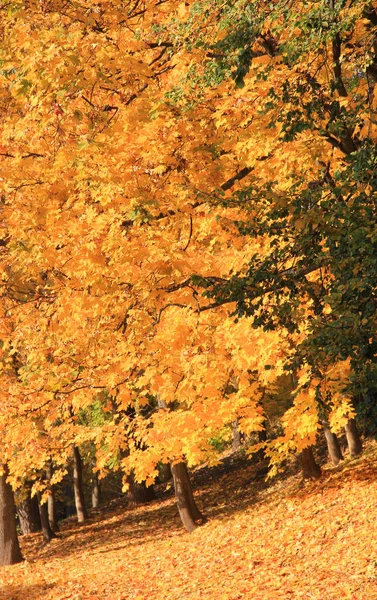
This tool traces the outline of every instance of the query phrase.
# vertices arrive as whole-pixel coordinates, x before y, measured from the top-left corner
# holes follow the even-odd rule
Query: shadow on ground
[[[48,592],[50,592],[54,587],[53,583],[52,585],[47,584],[45,585],[19,586],[7,585],[1,587],[0,594],[0,600],[18,600],[19,598],[23,600],[27,597],[30,600],[43,600]]]
[[[326,466],[322,479],[306,487],[303,483],[297,462],[292,462],[278,478],[266,481],[267,463],[257,457],[250,458],[241,452],[228,456],[216,467],[206,467],[196,470],[192,476],[194,491],[199,507],[210,520],[218,520],[229,519],[235,514],[248,509],[260,502],[267,502],[270,491],[279,488],[286,488],[286,492],[303,495],[321,493],[322,487],[338,487],[345,484],[349,478],[366,481],[377,479],[377,454],[371,455],[367,453],[354,461],[346,460],[337,467]],[[71,518],[62,523],[61,536],[47,545],[43,545],[38,533],[25,539],[25,555],[38,559],[63,558],[70,555],[92,552],[101,554],[138,545],[142,540],[143,544],[154,543],[158,540],[187,535],[182,527],[174,500],[172,486],[162,484],[156,486],[157,500],[147,505],[136,507],[127,507],[123,498],[100,510],[92,511],[90,521],[80,526]],[[106,538],[106,546],[102,546],[104,533]],[[17,598],[17,593],[6,596]],[[30,595],[31,599],[39,597]]]

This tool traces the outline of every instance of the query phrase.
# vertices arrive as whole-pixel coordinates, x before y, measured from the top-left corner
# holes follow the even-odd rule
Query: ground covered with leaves
[[[310,600],[372,600],[377,599],[377,540],[374,529],[377,517],[377,443],[371,443],[361,458],[344,462],[338,469],[325,464],[323,478],[317,483],[304,482],[298,473],[265,483],[262,465],[243,459],[230,459],[223,467],[198,471],[195,475],[196,497],[210,521],[190,535],[182,529],[172,495],[160,489],[160,498],[146,507],[128,508],[118,502],[93,512],[87,524],[79,526],[71,519],[63,523],[60,537],[44,546],[39,534],[21,537],[25,563],[1,569],[0,576],[0,600],[200,600],[236,600],[240,599],[267,600],[305,599]]]

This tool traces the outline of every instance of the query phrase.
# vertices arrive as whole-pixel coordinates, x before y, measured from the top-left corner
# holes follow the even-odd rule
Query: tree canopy
[[[237,418],[244,433],[263,430],[266,413],[263,403],[266,390],[275,390],[291,374],[291,403],[282,418],[283,434],[266,444],[274,465],[289,452],[313,445],[325,414],[335,432],[354,415],[353,401],[358,398],[360,413],[373,422],[376,375],[376,143],[377,16],[373,2],[201,1],[102,2],[47,0],[40,2],[7,2],[2,8],[0,72],[1,289],[2,395],[0,402],[0,462],[8,464],[12,483],[42,467],[52,457],[63,473],[70,446],[90,440],[97,445],[98,469],[105,469],[111,457],[123,451],[122,468],[149,482],[156,476],[156,464],[186,459],[191,467],[214,455],[210,440],[214,433]],[[110,417],[93,424],[82,416],[98,400]]]

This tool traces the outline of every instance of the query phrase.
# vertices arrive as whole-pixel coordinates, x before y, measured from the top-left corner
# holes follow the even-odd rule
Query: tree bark
[[[20,498],[17,504],[17,510],[22,532],[25,535],[41,531],[41,523],[37,497],[35,496],[31,497],[31,484],[27,482],[24,486],[20,494]]]
[[[346,425],[345,430],[347,442],[349,448],[350,456],[354,457],[358,455],[362,452],[363,446],[362,448],[362,443],[357,429],[355,419],[350,419]]]
[[[323,428],[328,450],[329,456],[333,464],[336,465],[342,460],[343,460],[343,456],[341,450],[338,439],[335,433],[332,432],[327,424],[323,424]]]
[[[20,548],[17,533],[15,516],[16,510],[13,492],[11,485],[7,482],[8,470],[6,466],[3,466],[3,473],[0,477],[0,566],[12,565],[21,562],[23,559]]]
[[[152,485],[147,487],[144,481],[140,483],[135,481],[133,472],[127,478],[129,486],[128,490],[127,495],[131,503],[142,504],[150,502],[156,499],[154,489]]]
[[[57,520],[56,507],[54,486],[50,483],[50,487],[49,492],[47,503],[48,517],[51,529],[57,533],[60,529]],[[46,481],[50,482],[53,474],[53,466],[51,462],[47,465],[46,472]]]
[[[99,480],[98,475],[97,473],[93,473],[92,478],[92,492],[91,496],[92,500],[92,508],[98,508],[100,504],[101,500],[101,489]]]
[[[161,483],[165,483],[171,480],[172,478],[172,474],[171,467],[169,463],[160,463],[158,481]]]
[[[304,478],[316,479],[321,476],[321,471],[320,467],[316,462],[311,447],[307,447],[302,450],[301,454],[301,458]]]
[[[205,517],[199,510],[195,502],[187,468],[185,463],[183,461],[171,465],[177,505],[182,522],[187,531],[191,532],[206,521]]]
[[[72,446],[73,456],[73,463],[74,467],[73,472],[74,489],[75,501],[78,523],[84,523],[88,516],[85,504],[84,494],[83,487],[83,476],[82,461],[78,446]]]
[[[40,518],[41,521],[43,538],[46,543],[50,543],[51,539],[58,537],[57,536],[50,526],[47,503],[42,504],[41,499],[41,495],[39,492],[37,495],[39,508]]]
[[[236,418],[232,423],[233,442],[232,443],[232,451],[237,451],[241,446],[241,435],[239,429],[239,425],[238,418]]]

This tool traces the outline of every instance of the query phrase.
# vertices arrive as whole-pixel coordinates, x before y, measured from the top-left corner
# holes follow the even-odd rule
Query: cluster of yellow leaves
[[[199,463],[211,450],[208,442],[214,432],[238,417],[241,429],[248,434],[263,428],[263,399],[266,388],[273,388],[283,373],[284,360],[292,350],[292,342],[283,331],[267,333],[251,329],[246,319],[233,323],[232,307],[206,311],[211,301],[200,297],[189,279],[194,273],[223,280],[231,273],[246,273],[250,255],[268,255],[271,239],[249,240],[239,235],[233,221],[253,218],[253,207],[245,200],[245,209],[213,204],[222,186],[244,168],[257,170],[260,182],[280,181],[271,192],[272,201],[283,202],[295,174],[301,170],[313,177],[313,156],[320,162],[340,159],[316,132],[302,133],[282,148],[280,124],[269,128],[271,117],[266,112],[273,70],[275,88],[282,89],[288,77],[299,83],[304,78],[298,67],[294,73],[282,60],[265,55],[257,57],[240,90],[231,81],[206,91],[206,99],[191,107],[168,101],[167,94],[180,84],[193,66],[203,73],[203,51],[170,48],[156,32],[172,25],[172,14],[186,20],[188,7],[177,2],[144,2],[140,15],[137,3],[126,15],[123,3],[111,0],[93,6],[88,0],[69,6],[60,1],[26,5],[15,2],[4,19],[0,122],[1,235],[6,242],[3,248],[1,326],[4,340],[0,424],[8,434],[0,450],[2,460],[9,460],[15,481],[26,471],[40,467],[50,454],[58,461],[72,442],[97,441],[99,465],[125,446],[125,428],[131,438],[127,462],[143,477],[153,474],[158,460],[175,460],[184,453],[190,465]],[[319,423],[313,390],[301,390],[284,418],[285,438],[280,447],[301,448],[313,442]],[[104,389],[115,401],[113,420],[95,431],[79,422],[78,417]],[[339,427],[351,409],[336,389],[331,424]],[[148,405],[148,396],[161,396],[168,407],[144,421],[141,407]],[[134,407],[138,416],[131,425],[124,413]],[[297,229],[306,227],[305,220],[295,219]],[[320,67],[318,78],[326,78],[326,67]],[[231,380],[237,381],[236,389],[228,390]]]

